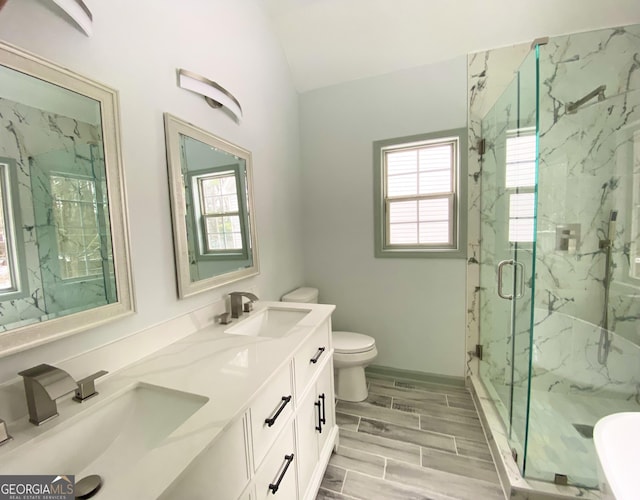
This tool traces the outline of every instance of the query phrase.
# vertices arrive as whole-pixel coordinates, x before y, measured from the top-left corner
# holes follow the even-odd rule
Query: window
[[[103,274],[103,260],[101,250],[101,243],[98,220],[98,212],[99,208],[96,193],[96,184],[94,180],[89,178],[64,175],[50,175],[52,202],[52,213],[58,247],[58,263],[61,280],[91,277]]]
[[[465,163],[460,160],[466,156],[466,129],[374,142],[375,189],[376,257],[465,257],[465,237],[460,218],[466,206],[466,196],[460,189],[466,172]]]
[[[246,186],[240,181],[239,165],[212,168],[202,171],[196,171],[189,175],[191,196],[194,201],[193,215],[196,235],[198,240],[197,245],[200,258],[233,259],[244,258],[248,257],[249,239],[248,228],[242,223],[246,196]]]
[[[534,191],[536,179],[535,163],[536,159],[536,138],[534,129],[523,129],[508,135],[506,141],[506,162],[505,187],[509,196],[509,242],[534,242],[534,236],[535,196]]]
[[[222,252],[229,250],[234,251],[242,250],[243,246],[235,175],[233,171],[219,173],[197,177],[203,226],[204,248],[205,253]]]
[[[15,176],[16,171],[14,161],[3,157],[0,161],[0,294],[3,300],[19,298],[27,294],[26,268],[24,254],[24,244],[22,236],[17,184]]]

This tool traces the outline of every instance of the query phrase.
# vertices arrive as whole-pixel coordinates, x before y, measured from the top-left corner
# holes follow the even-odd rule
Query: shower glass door
[[[485,144],[482,165],[481,204],[480,329],[483,358],[480,364],[480,375],[493,398],[504,423],[511,446],[515,452],[520,470],[524,473],[525,463],[529,399],[530,348],[532,325],[532,296],[534,284],[537,158],[536,111],[536,53],[532,50],[512,81],[482,121],[482,138]]]

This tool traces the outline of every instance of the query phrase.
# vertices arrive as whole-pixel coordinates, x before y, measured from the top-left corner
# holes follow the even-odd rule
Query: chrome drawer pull
[[[285,459],[286,463],[280,475],[275,484],[271,483],[269,484],[269,488],[272,492],[274,494],[277,492],[284,477],[288,469],[294,458],[294,454],[293,453],[289,455],[285,455]]]
[[[276,420],[281,413],[289,402],[291,401],[292,397],[291,395],[287,396],[283,396],[281,400],[283,402],[282,403],[276,412],[272,417],[265,419],[265,423],[270,427],[273,426]]]
[[[312,358],[310,360],[311,363],[317,363],[319,359],[325,350],[325,347],[319,347],[318,350],[317,354]]]

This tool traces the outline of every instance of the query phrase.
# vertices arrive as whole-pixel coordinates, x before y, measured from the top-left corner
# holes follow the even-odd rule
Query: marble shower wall
[[[598,342],[603,318],[605,254],[598,242],[606,236],[611,210],[618,210],[618,217],[613,249],[613,271],[608,313],[614,356],[633,358],[640,343],[640,294],[639,281],[632,276],[640,227],[640,188],[632,187],[640,183],[640,27],[632,26],[553,38],[540,48],[540,156],[535,306],[538,319],[561,311],[562,317],[592,325],[572,336],[571,348],[586,356],[583,373],[582,383],[573,384],[574,391],[610,392],[626,398],[635,397],[638,381],[632,372],[625,382],[615,375],[608,383],[602,378],[609,368],[591,362],[590,349]],[[469,55],[469,217],[467,343],[469,373],[479,373],[477,363],[471,353],[476,343],[482,343],[484,348],[483,372],[498,383],[504,383],[511,371],[509,324],[509,310],[494,301],[496,284],[494,261],[501,258],[494,253],[497,229],[490,211],[504,194],[495,189],[481,207],[481,180],[490,195],[496,154],[505,154],[489,147],[483,161],[479,161],[476,145],[481,135],[481,123],[515,77],[518,68],[530,50],[528,44]],[[557,357],[541,363],[547,368],[534,371],[534,378],[544,372],[544,381],[534,382],[534,387],[545,390],[566,391],[572,384],[561,382],[567,367],[557,366],[555,382],[549,383]],[[575,251],[556,250],[556,229],[567,224],[580,224],[580,235]],[[528,365],[527,324],[519,324],[516,333],[516,367]],[[606,85],[605,100],[589,100],[574,114],[566,114],[565,104],[578,100],[600,85]],[[550,341],[554,330],[547,327],[534,330],[534,340],[538,346]],[[515,383],[526,381],[526,370],[516,370]],[[485,134],[496,134],[500,125],[496,121],[493,132],[485,122]],[[521,252],[518,260],[531,261],[530,256]],[[548,323],[558,325],[563,320]]]
[[[32,171],[41,171],[37,164],[39,158],[54,151],[58,157],[57,166],[65,172],[82,171],[90,175],[92,169],[88,157],[89,143],[102,143],[100,127],[4,99],[0,99],[0,156],[14,159],[16,164],[21,221],[21,232],[24,239],[28,281],[27,297],[0,303],[0,330],[6,330],[55,317],[61,311],[70,312],[79,307],[85,309],[87,297],[101,297],[104,304],[104,284],[101,279],[89,284],[76,282],[62,293],[59,288],[54,292],[45,279],[43,283],[43,269],[50,275],[56,275],[50,252],[43,251],[46,242],[38,243],[37,236],[39,223],[34,210],[44,210],[41,218],[46,222],[51,216],[44,208],[44,197],[52,198],[47,183],[41,182],[43,177],[39,175],[37,181],[32,175]],[[32,192],[37,193],[34,202]]]
[[[631,202],[628,191],[633,184],[634,162],[633,154],[634,148],[633,132],[640,127],[640,27],[634,26],[552,38],[540,51],[540,144],[537,253],[536,307],[564,313],[594,324],[602,325],[604,296],[605,250],[599,248],[599,241],[606,238],[611,210],[618,210],[617,230],[614,240],[615,282],[625,283],[637,292],[640,281],[629,279],[625,253],[631,240]],[[580,235],[575,253],[556,250],[556,231],[559,225],[580,224]],[[591,99],[574,113],[567,113],[565,104],[577,101],[601,85],[606,85],[605,100]],[[619,307],[619,290],[612,286],[611,303]]]
[[[553,38],[540,49],[539,162],[535,308],[546,311],[546,318],[559,313],[589,327],[581,328],[582,335],[572,335],[572,343],[563,345],[563,352],[568,348],[584,357],[587,368],[577,371],[583,375],[567,385],[578,391],[611,392],[629,398],[636,397],[640,374],[629,370],[627,381],[611,373],[610,363],[628,362],[636,366],[640,361],[638,322],[640,315],[640,281],[629,274],[630,249],[637,238],[637,200],[633,200],[632,186],[637,183],[640,118],[640,25]],[[606,249],[600,248],[600,241],[607,238],[609,222],[613,210],[618,214],[613,247],[613,279],[609,293],[608,326],[614,347],[607,366],[593,361],[592,349],[598,344],[604,322]],[[565,224],[579,224],[580,234],[575,250],[557,250],[557,233]],[[550,391],[569,391],[563,380],[567,367],[560,363],[550,373],[558,376],[555,384],[534,381],[533,387]],[[604,100],[590,99],[574,113],[567,113],[567,104],[579,100],[601,85],[606,85]],[[534,329],[534,343],[549,341],[548,330],[537,325]]]

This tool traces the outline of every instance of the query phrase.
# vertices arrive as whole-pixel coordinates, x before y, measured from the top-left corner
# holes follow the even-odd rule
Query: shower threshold
[[[501,482],[507,498],[530,498],[556,500],[562,499],[579,498],[583,500],[602,500],[599,490],[569,485],[565,486],[543,481],[523,478],[516,463],[512,458],[511,448],[501,419],[491,396],[478,376],[473,375],[468,378],[469,386],[488,440]],[[589,429],[584,429],[587,433]]]

